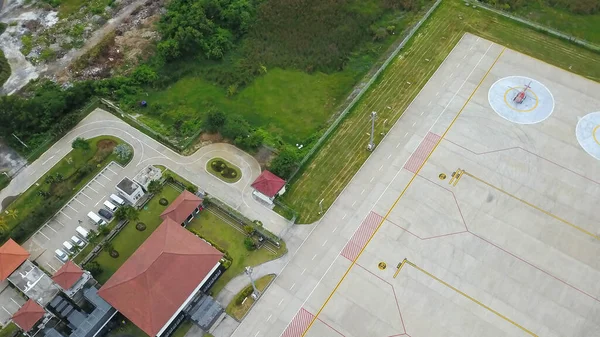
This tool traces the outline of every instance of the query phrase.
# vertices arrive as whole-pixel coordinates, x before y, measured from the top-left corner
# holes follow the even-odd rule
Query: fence
[[[414,25],[406,36],[396,48],[392,52],[377,70],[374,74],[372,74],[366,83],[339,115],[300,162],[297,169],[292,173],[288,180],[288,181],[292,181],[295,176],[327,139],[333,131],[335,131],[346,115],[353,109],[356,104],[379,76],[388,66],[390,63],[398,54],[406,44],[414,35],[417,31],[439,5],[442,0],[437,0],[419,21]]]
[[[525,19],[495,8],[487,4],[478,1],[479,6],[484,9],[505,17],[516,21],[541,31],[560,38],[565,39],[571,42],[600,53],[600,45],[597,45],[585,40],[576,38],[576,37],[565,34],[559,31],[537,23]]]

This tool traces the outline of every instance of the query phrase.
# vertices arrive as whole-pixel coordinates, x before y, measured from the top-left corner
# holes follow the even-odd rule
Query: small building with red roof
[[[23,248],[17,243],[14,240],[10,239],[0,247],[0,282],[6,279],[22,264],[27,260],[30,255],[28,251]]]
[[[76,293],[83,288],[87,281],[91,279],[91,276],[89,272],[83,270],[73,262],[69,260],[60,268],[56,271],[52,277],[52,280],[61,287],[63,291],[67,296],[72,297]]]
[[[183,309],[195,299],[205,284],[211,282],[213,275],[219,269],[222,253],[181,226],[181,218],[177,221],[167,218],[101,288],[98,293],[101,297],[142,330],[150,336],[159,336],[166,331],[172,331],[179,322]]]
[[[33,300],[29,299],[12,317],[12,321],[20,327],[23,331],[27,332],[33,329],[37,322],[38,322],[43,318],[46,313],[45,309]]]
[[[263,171],[251,185],[254,189],[253,194],[260,199],[268,203],[269,204],[273,204],[273,200],[277,195],[281,195],[285,193],[285,187],[286,181],[267,170]]]
[[[184,227],[199,213],[202,208],[203,199],[188,191],[184,190],[160,215],[161,219],[165,220],[169,219],[179,224]]]

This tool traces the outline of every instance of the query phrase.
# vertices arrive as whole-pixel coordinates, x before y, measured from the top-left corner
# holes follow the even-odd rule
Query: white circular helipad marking
[[[491,87],[488,93],[488,99],[491,106],[496,113],[505,119],[518,124],[533,124],[538,123],[546,119],[552,114],[554,107],[554,99],[548,88],[541,83],[533,79],[521,76],[509,76],[501,79],[495,82]],[[520,93],[526,91],[521,103],[517,103]]]
[[[596,159],[600,160],[600,112],[595,112],[587,115],[579,119],[576,128],[576,136],[578,141],[581,146],[585,151]]]

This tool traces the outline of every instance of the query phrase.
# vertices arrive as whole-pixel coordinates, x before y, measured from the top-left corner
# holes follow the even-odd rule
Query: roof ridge
[[[217,250],[218,253],[208,253],[204,254],[200,253],[186,253],[168,252],[163,252],[163,254],[176,255],[189,256],[198,255],[207,256],[218,255],[222,255],[224,254]]]

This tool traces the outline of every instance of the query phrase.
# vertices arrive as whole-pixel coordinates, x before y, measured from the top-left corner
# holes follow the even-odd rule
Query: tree
[[[86,151],[90,149],[90,145],[88,141],[81,137],[77,137],[72,143],[72,148],[75,149],[80,149],[84,151]]]
[[[227,117],[223,112],[219,111],[210,111],[207,115],[203,123],[203,128],[207,131],[212,133],[221,131],[221,130],[227,121]]]
[[[160,193],[162,191],[163,187],[163,185],[157,180],[153,180],[149,183],[148,188],[148,192],[154,194]]]
[[[244,245],[247,250],[250,251],[256,250],[256,245],[253,239],[249,237],[246,237],[244,240]]]
[[[188,185],[187,187],[186,185],[186,190],[190,192],[196,194],[194,193],[198,192],[198,188],[194,185]]]
[[[14,209],[10,209],[5,211],[6,214],[14,219],[16,219],[18,214],[18,210]]]
[[[135,208],[129,205],[126,205],[121,207],[115,211],[114,215],[117,220],[126,220],[133,221],[138,219],[139,217],[139,211]]]
[[[131,148],[128,144],[119,144],[114,148],[113,153],[115,153],[120,161],[125,162],[129,161],[131,158],[133,154],[133,152]]]
[[[297,168],[299,160],[299,156],[297,152],[294,148],[286,147],[279,154],[269,165],[269,170],[276,175],[283,178],[288,178],[294,171]]]
[[[89,271],[94,278],[103,272],[103,269],[98,262],[94,261],[92,261],[87,263],[83,266],[85,270]]]
[[[247,122],[244,118],[238,115],[231,115],[227,120],[221,131],[222,136],[231,140],[235,140],[239,137],[248,137],[251,133],[249,124]]]

